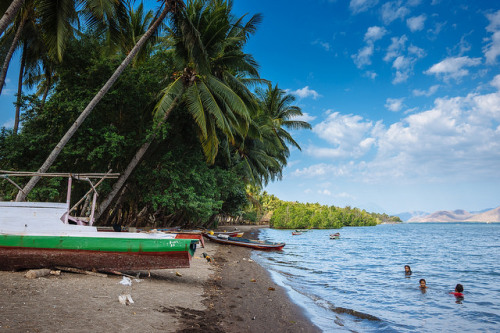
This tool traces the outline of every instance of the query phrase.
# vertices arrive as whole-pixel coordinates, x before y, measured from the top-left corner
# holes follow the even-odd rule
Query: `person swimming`
[[[464,297],[463,291],[464,289],[462,284],[457,284],[454,292],[450,292],[450,294],[452,294],[456,297]]]
[[[420,279],[419,282],[419,286],[423,294],[424,293],[425,293],[427,288],[428,288],[426,284],[426,280],[424,279]]]
[[[410,276],[412,273],[411,269],[409,265],[405,265],[404,267],[405,273],[406,276]]]

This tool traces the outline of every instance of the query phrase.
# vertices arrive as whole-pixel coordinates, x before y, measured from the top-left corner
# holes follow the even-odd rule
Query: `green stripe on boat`
[[[20,235],[0,235],[0,246],[31,248],[42,248],[47,249],[105,251],[116,252],[166,252],[189,251],[190,255],[194,255],[194,247],[189,246],[198,240],[186,239],[151,239],[117,238],[65,236],[42,236]]]

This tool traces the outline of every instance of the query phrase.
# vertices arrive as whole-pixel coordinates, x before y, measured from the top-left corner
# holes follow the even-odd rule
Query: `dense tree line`
[[[358,208],[352,208],[349,206],[342,208],[334,206],[328,206],[315,203],[281,202],[281,204],[274,210],[270,221],[270,225],[275,228],[284,229],[300,229],[309,228],[322,229],[339,228],[349,226],[374,226],[383,222],[401,222],[400,218],[385,214],[369,213]]]

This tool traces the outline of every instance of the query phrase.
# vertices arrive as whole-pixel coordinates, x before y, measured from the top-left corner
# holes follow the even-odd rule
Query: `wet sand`
[[[135,276],[139,273],[139,279],[132,279],[132,286],[119,284],[123,277],[112,275],[101,277],[62,272],[60,276],[49,276],[32,279],[24,278],[25,272],[0,272],[0,332],[86,332],[90,331],[117,332],[284,332],[321,332],[304,315],[301,308],[291,302],[285,290],[274,283],[265,269],[250,259],[251,249],[216,244],[206,240],[204,248],[198,248],[189,269],[153,270],[148,278],[148,271],[126,272]],[[117,297],[128,294],[132,297],[134,304],[122,305]],[[240,227],[249,237],[256,236],[256,230],[250,227]],[[214,262],[209,262],[202,256],[204,252],[213,258]]]

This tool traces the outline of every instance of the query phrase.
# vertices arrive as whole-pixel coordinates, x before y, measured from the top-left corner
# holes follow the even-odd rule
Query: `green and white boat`
[[[70,194],[68,189],[68,203],[28,202],[0,202],[0,270],[14,270],[38,268],[51,268],[59,266],[70,267],[88,270],[131,270],[177,268],[188,268],[199,239],[178,239],[175,234],[154,233],[98,232],[96,227],[92,226],[92,218],[82,219],[69,216],[70,209],[69,200]],[[71,188],[71,174],[68,188]]]

